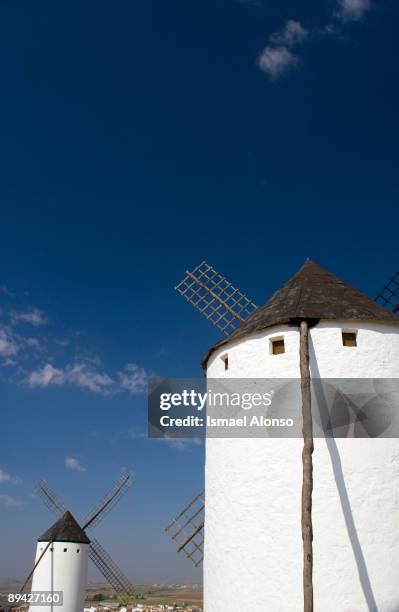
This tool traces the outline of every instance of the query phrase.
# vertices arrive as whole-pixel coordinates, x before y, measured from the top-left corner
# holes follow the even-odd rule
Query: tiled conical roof
[[[82,543],[89,544],[90,541],[85,532],[81,528],[71,513],[67,510],[59,520],[55,523],[44,533],[38,538],[38,542],[48,542],[50,541]]]
[[[287,323],[295,323],[301,320],[331,320],[374,321],[399,325],[399,317],[375,302],[362,293],[324,269],[312,261],[307,260],[303,265],[264,305],[260,307],[235,329],[230,336],[218,343],[208,351],[203,360],[204,368],[212,352],[228,342],[238,340],[250,334],[275,325]]]

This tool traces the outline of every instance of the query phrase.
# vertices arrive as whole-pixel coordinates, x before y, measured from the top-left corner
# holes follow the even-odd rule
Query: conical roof
[[[375,302],[362,293],[308,259],[302,266],[266,303],[255,311],[226,338],[211,348],[205,356],[202,363],[205,368],[210,355],[218,348],[231,341],[235,341],[255,332],[275,325],[287,323],[293,324],[303,319],[312,320],[333,320],[374,321],[399,325],[399,317]]]
[[[61,518],[54,523],[49,529],[38,538],[39,542],[43,541],[48,542],[50,541],[82,543],[89,544],[90,541],[86,534],[79,525],[73,516],[69,511],[66,511]]]

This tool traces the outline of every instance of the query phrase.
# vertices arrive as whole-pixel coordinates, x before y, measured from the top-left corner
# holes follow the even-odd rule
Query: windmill
[[[259,308],[243,293],[204,260],[191,271],[186,271],[185,276],[175,289],[228,338],[218,342],[205,356],[202,366],[210,371],[210,377],[235,376],[228,372],[231,364],[230,353],[238,359],[240,344],[248,346],[255,334],[265,334],[270,347],[270,355],[282,356],[287,351],[284,342],[295,344],[298,357],[295,362],[301,382],[303,433],[301,486],[302,494],[301,510],[303,595],[305,612],[313,611],[313,527],[312,523],[313,455],[314,448],[310,390],[311,376],[310,365],[317,368],[317,359],[311,363],[309,345],[315,353],[316,327],[323,328],[324,320],[328,322],[328,334],[332,334],[337,321],[351,322],[351,329],[340,328],[342,347],[356,347],[357,334],[367,334],[362,328],[369,320],[377,328],[372,332],[380,332],[378,325],[392,325],[395,332],[394,343],[399,339],[397,333],[399,301],[399,273],[390,278],[375,300],[378,305],[309,260],[263,307]],[[183,551],[196,566],[203,559],[204,521],[198,520],[196,500],[203,499],[201,494],[196,496],[166,528],[177,545],[178,552]],[[212,465],[206,470],[211,475],[205,479],[212,481],[212,500],[220,496],[220,489],[227,486],[213,470],[213,463],[222,461],[214,450],[206,461]],[[214,567],[208,571],[208,582],[217,583],[215,570],[222,561],[215,552],[212,542],[207,548],[218,561],[211,561]],[[236,377],[254,376],[250,368],[241,363],[236,370]],[[373,596],[370,584],[363,578],[362,586],[363,594],[372,604]],[[342,376],[338,364],[324,366],[328,376]],[[272,365],[268,371],[258,367],[256,376],[276,376]],[[212,516],[205,521],[208,526],[212,520],[215,524],[219,519],[212,509]],[[234,584],[234,577],[229,573],[225,585]],[[220,593],[220,581],[213,589],[213,596]],[[227,597],[221,605],[227,608],[230,602]],[[356,545],[356,536],[351,536],[352,548]],[[229,503],[229,514],[234,511],[234,504]],[[245,556],[245,544],[240,544],[243,550],[240,559]],[[266,603],[260,594],[260,609]],[[358,561],[358,573],[365,570]],[[391,375],[388,367],[382,377]],[[346,518],[348,532],[351,527],[350,520]],[[352,359],[348,364],[348,372],[354,363]],[[201,513],[206,508],[202,502]],[[250,354],[247,347],[245,358]],[[327,333],[321,329],[316,333]],[[220,530],[225,528],[221,521]],[[275,335],[274,330],[283,333]],[[271,605],[268,599],[266,608]],[[220,486],[218,492],[215,482]],[[212,539],[217,540],[213,532]],[[223,471],[223,464],[218,467]]]
[[[35,563],[24,584],[21,589],[22,594],[32,577],[32,592],[55,591],[63,591],[63,605],[56,608],[61,612],[75,612],[82,609],[86,587],[87,563],[89,557],[116,593],[122,598],[131,596],[134,590],[133,586],[102,546],[95,538],[87,536],[86,531],[98,525],[117,503],[132,484],[132,475],[124,470],[114,485],[86,516],[81,527],[62,501],[44,480],[40,480],[35,487],[35,491],[49,510],[53,512],[58,519],[43,535],[39,537]],[[41,612],[42,608],[35,605],[34,612]],[[48,605],[43,607],[43,611],[48,610]]]

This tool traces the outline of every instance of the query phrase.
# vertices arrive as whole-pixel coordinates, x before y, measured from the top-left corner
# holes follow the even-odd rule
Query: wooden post
[[[303,474],[301,519],[303,546],[303,582],[304,604],[304,612],[313,612],[313,546],[312,509],[313,471],[312,453],[314,449],[312,416],[311,403],[311,381],[309,365],[309,326],[307,321],[301,321],[300,326],[300,363],[302,404],[303,430],[304,445],[302,454]]]

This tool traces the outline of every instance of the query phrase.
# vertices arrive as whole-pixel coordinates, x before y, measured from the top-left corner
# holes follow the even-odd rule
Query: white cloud
[[[293,20],[288,20],[285,25],[281,30],[274,33],[269,37],[269,43],[263,50],[258,58],[258,65],[261,70],[269,75],[271,79],[275,79],[299,63],[299,58],[291,50],[292,47],[304,43],[308,37],[310,33],[300,22]]]
[[[105,394],[111,391],[113,380],[105,373],[99,372],[83,363],[77,363],[79,364],[69,365],[62,369],[58,369],[52,366],[52,364],[48,364],[31,373],[26,380],[29,387],[46,387],[54,385],[61,385],[68,384],[92,391],[96,393]]]
[[[352,21],[359,21],[363,18],[365,14],[371,7],[371,0],[339,0],[339,5],[338,16],[341,20],[345,22]]]
[[[84,388],[96,393],[108,393],[114,381],[105,373],[101,373],[89,368],[84,364],[77,364],[67,369],[65,373],[67,382],[68,382],[81,388]]]
[[[73,457],[67,457],[64,461],[65,467],[70,470],[78,471],[79,472],[83,472],[87,470],[80,464],[79,460]]]
[[[19,484],[23,483],[21,478],[17,476],[13,476],[1,469],[0,470],[0,484],[8,483],[11,484]]]
[[[270,44],[277,47],[280,46],[285,46],[290,47],[297,44],[303,43],[307,38],[309,34],[308,30],[304,28],[300,22],[293,20],[288,20],[285,25],[283,29],[277,32],[273,33],[270,37]]]
[[[50,385],[60,385],[64,384],[65,380],[65,376],[63,371],[59,369],[55,368],[50,364],[46,364],[45,366],[37,370],[32,372],[28,377],[27,382],[30,387],[46,387]]]
[[[119,381],[120,388],[134,394],[144,393],[147,389],[148,376],[144,369],[136,364],[132,363],[128,363],[124,368],[124,370],[117,373]]]
[[[36,308],[28,312],[23,313],[11,312],[12,319],[16,322],[21,321],[30,324],[34,326],[41,326],[47,324],[47,319],[43,312]]]
[[[280,76],[290,68],[296,66],[299,61],[298,57],[294,54],[286,47],[277,47],[267,46],[261,53],[258,59],[258,65],[261,70],[269,75],[273,80]]]
[[[0,357],[7,357],[15,355],[18,351],[18,347],[15,340],[8,330],[4,328],[0,328]]]
[[[359,21],[364,17],[365,13],[371,9],[372,5],[372,0],[336,0],[338,8],[332,16],[331,22],[316,28],[307,29],[300,22],[291,19],[287,21],[282,29],[270,35],[267,45],[260,54],[257,61],[258,67],[272,79],[276,79],[288,70],[299,63],[299,56],[291,51],[294,47],[304,43],[311,37],[327,35],[341,35],[342,23],[353,21]]]
[[[89,358],[85,350],[78,344],[72,342],[65,332],[60,338],[52,337],[51,330],[46,334],[39,328],[48,323],[47,318],[43,311],[37,308],[29,308],[21,306],[20,310],[0,310],[0,318],[8,322],[0,325],[0,367],[9,382],[22,384],[31,388],[40,387],[62,386],[67,385],[105,396],[121,392],[136,394],[145,392],[147,387],[147,375],[144,369],[133,363],[129,363],[122,369],[114,374],[109,374],[98,359]],[[64,355],[69,354],[66,362],[62,361],[60,366],[60,347],[65,348]],[[4,367],[11,368],[4,373]],[[37,328],[33,331],[30,326]],[[67,354],[67,347],[71,347]]]
[[[0,494],[0,506],[13,507],[19,507],[23,504],[22,503],[21,501],[9,495],[4,494]]]

